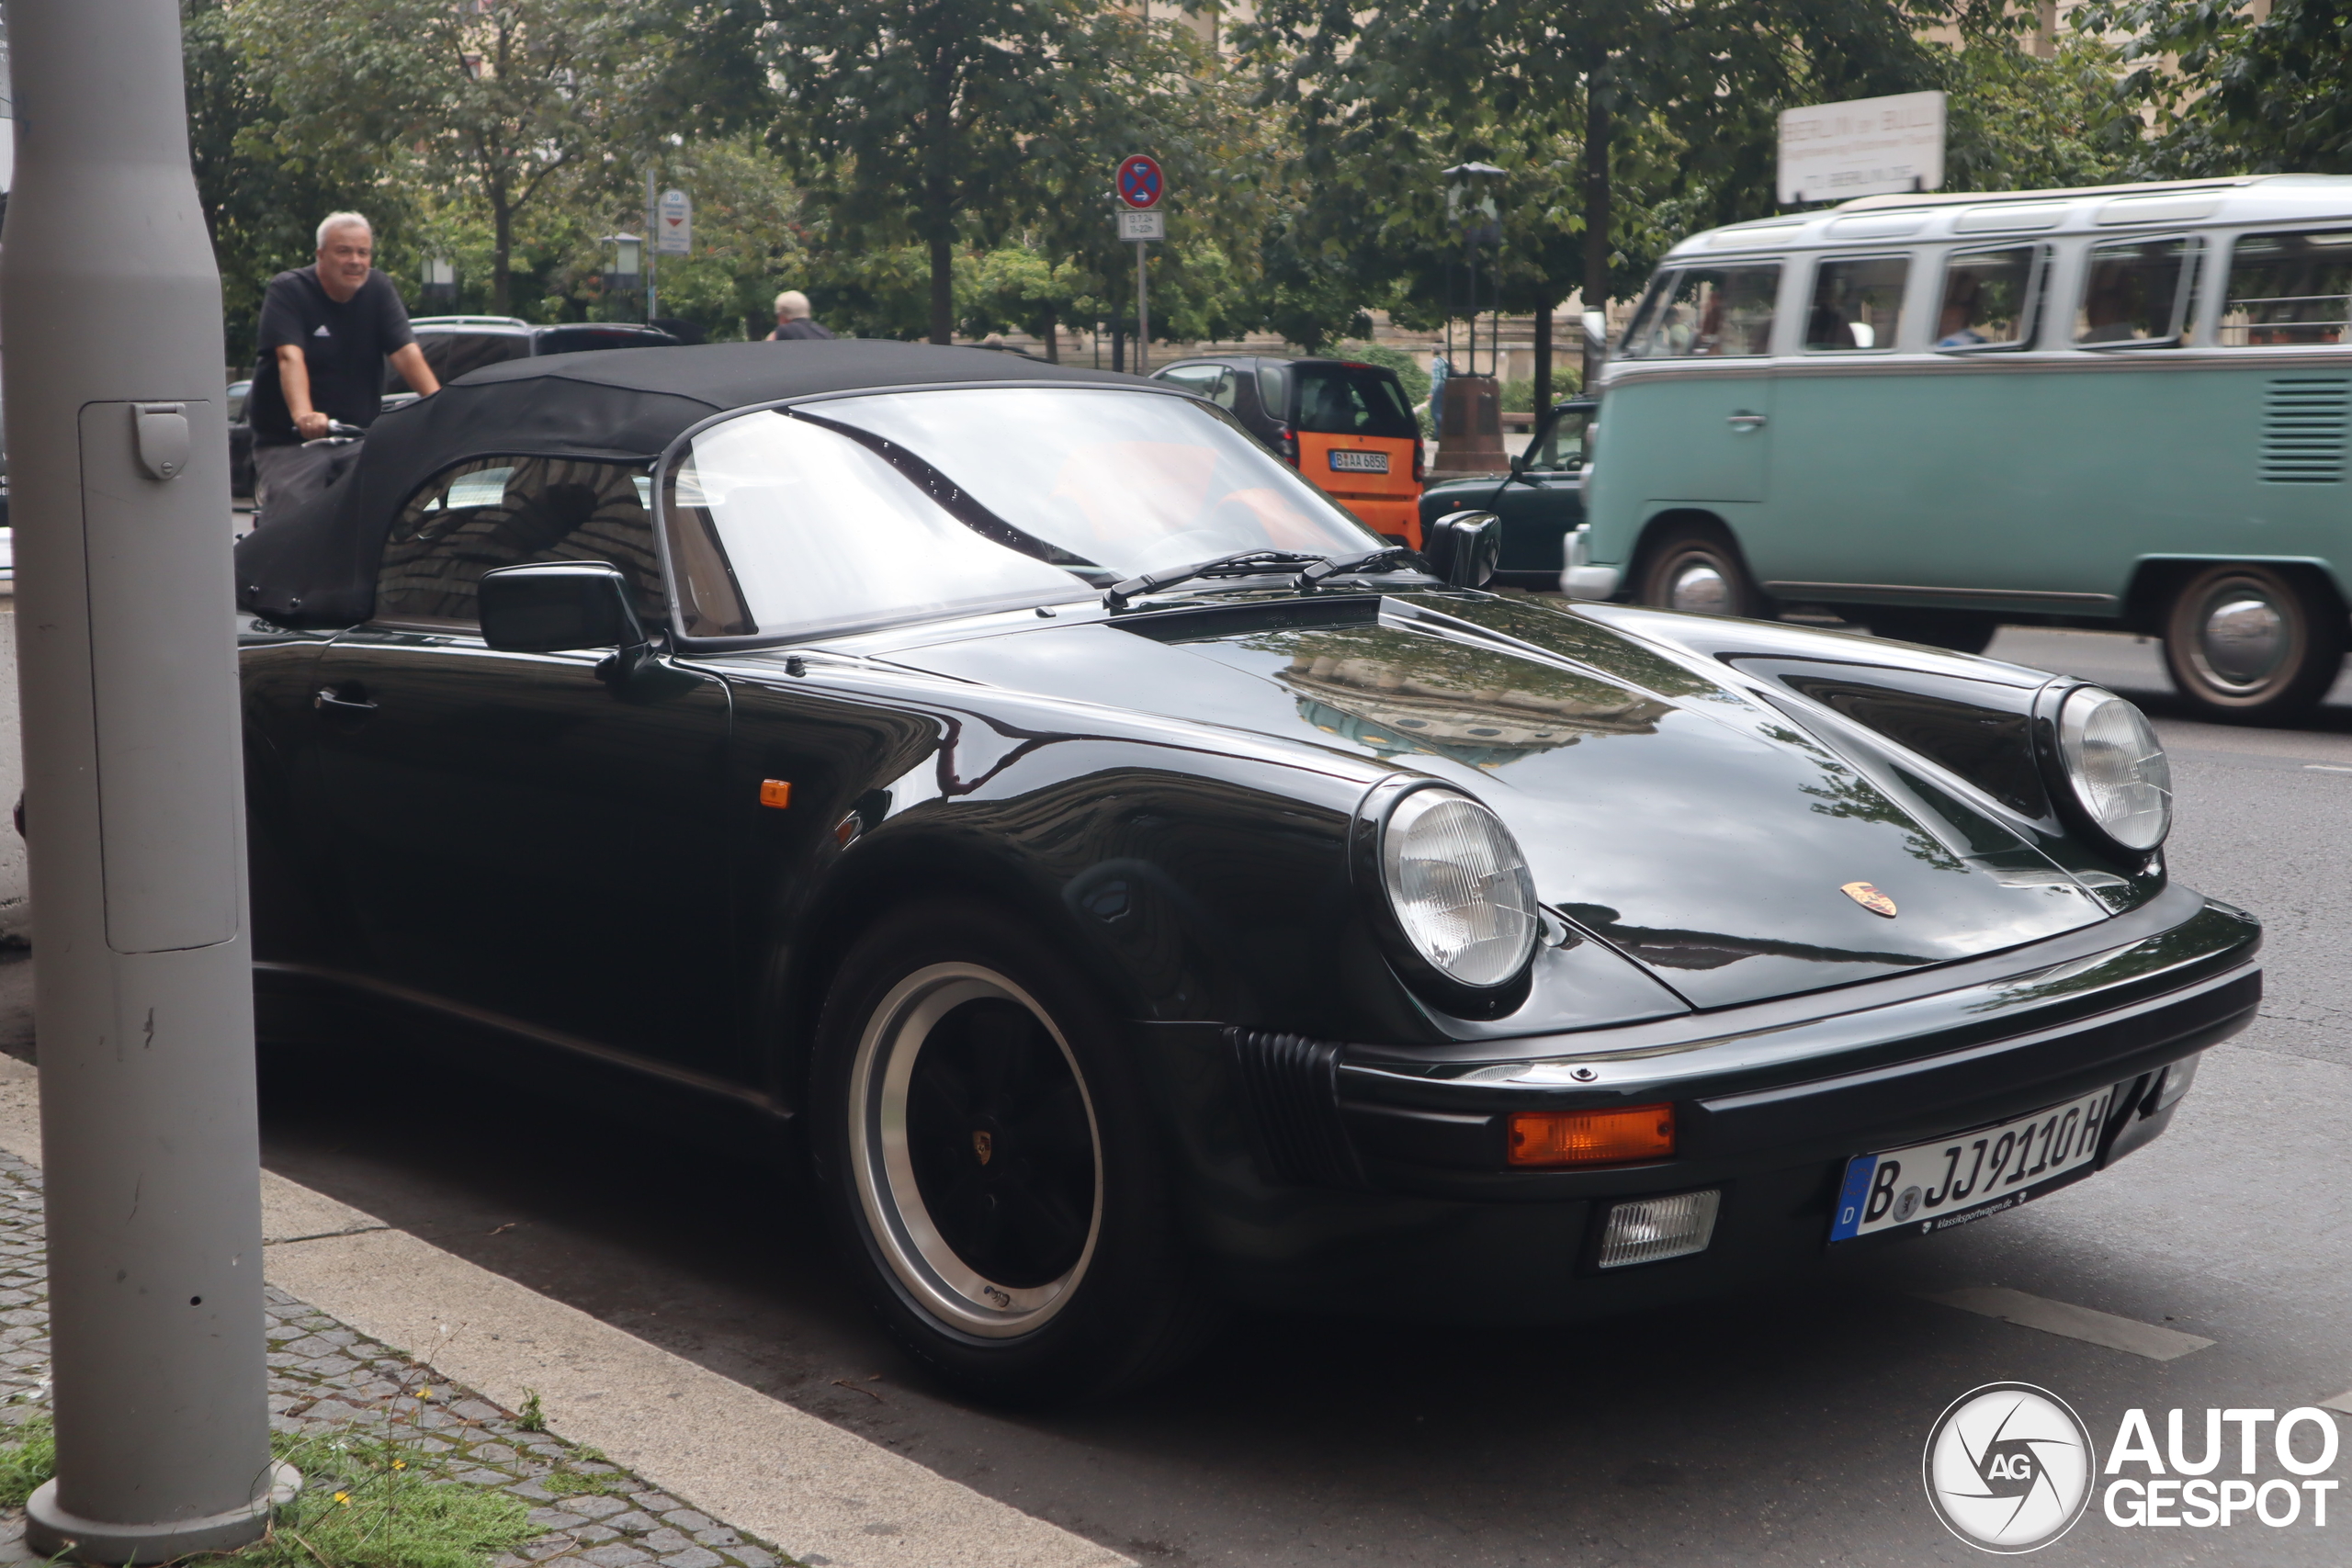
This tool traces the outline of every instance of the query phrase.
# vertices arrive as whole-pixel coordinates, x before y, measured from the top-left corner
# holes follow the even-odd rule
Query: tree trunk
[[[512,316],[510,266],[513,243],[513,210],[503,200],[493,197],[493,264],[492,268],[491,314],[502,316]]]
[[[1044,332],[1046,358],[1049,363],[1058,364],[1058,328],[1057,312],[1049,305],[1045,312]]]
[[[1584,310],[1605,310],[1610,298],[1609,271],[1611,197],[1610,158],[1611,124],[1610,103],[1614,89],[1606,52],[1596,49],[1589,58],[1586,78],[1587,115],[1584,154],[1585,246],[1581,295]],[[1583,384],[1589,390],[1597,369],[1589,340],[1579,325],[1578,336],[1583,356]]]
[[[935,220],[929,243],[930,269],[930,343],[944,345],[951,343],[954,322],[954,305],[952,285],[953,242],[943,222]]]
[[[1555,302],[1539,297],[1534,319],[1533,367],[1533,408],[1538,424],[1552,403],[1554,338],[1553,316]]]

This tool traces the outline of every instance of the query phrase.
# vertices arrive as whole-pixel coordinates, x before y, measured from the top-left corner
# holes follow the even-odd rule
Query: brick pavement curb
[[[743,1534],[604,1459],[548,1432],[526,1430],[515,1414],[446,1380],[419,1361],[356,1332],[273,1284],[264,1287],[271,1427],[278,1432],[321,1435],[345,1432],[395,1443],[416,1454],[418,1468],[458,1483],[502,1492],[523,1504],[539,1533],[491,1561],[495,1568],[581,1563],[598,1568],[777,1568],[802,1561]],[[0,1149],[0,1428],[19,1426],[49,1398],[46,1268],[40,1170]],[[23,1544],[24,1517],[20,1508],[0,1511],[0,1563],[37,1561]]]

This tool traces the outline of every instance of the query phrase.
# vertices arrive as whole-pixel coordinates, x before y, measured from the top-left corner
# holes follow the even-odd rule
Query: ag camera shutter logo
[[[1962,1395],[1945,1410],[1929,1433],[1923,1458],[1923,1478],[1929,1501],[1940,1521],[1960,1539],[1985,1551],[2013,1555],[2036,1551],[2062,1538],[2086,1512],[2097,1471],[2097,1457],[2087,1429],[2068,1404],[2048,1391],[2024,1382],[1985,1384]]]

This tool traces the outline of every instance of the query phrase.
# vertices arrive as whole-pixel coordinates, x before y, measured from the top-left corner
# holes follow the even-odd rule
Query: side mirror
[[[1452,587],[1482,588],[1492,579],[1499,558],[1501,520],[1495,513],[1479,511],[1464,511],[1445,514],[1425,528],[1422,553]]]
[[[541,562],[501,568],[484,573],[479,583],[478,613],[484,640],[492,649],[506,651],[544,653],[616,649],[617,673],[625,675],[650,642],[635,613],[626,577],[609,562],[588,560]]]

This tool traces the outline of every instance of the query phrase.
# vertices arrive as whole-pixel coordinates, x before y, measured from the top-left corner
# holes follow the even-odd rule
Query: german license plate
[[[2088,1173],[2098,1149],[2112,1090],[2106,1089],[2007,1122],[1906,1147],[1853,1157],[1846,1168],[1830,1238],[1833,1243],[1904,1230],[1925,1234],[1957,1226],[2011,1208]]]
[[[1328,453],[1329,468],[1333,471],[1385,474],[1389,472],[1389,455],[1383,451],[1365,451],[1333,449]]]

